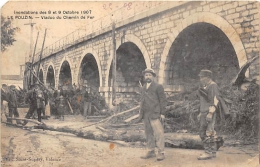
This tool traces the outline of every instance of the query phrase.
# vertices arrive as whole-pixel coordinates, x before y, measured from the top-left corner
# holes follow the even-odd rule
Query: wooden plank
[[[102,127],[98,126],[96,126],[96,128],[104,132],[107,132],[107,130]]]
[[[124,121],[124,122],[128,123],[133,120],[139,117],[139,114],[137,114],[125,120]]]
[[[123,112],[118,113],[107,118],[105,119],[107,120],[103,120],[107,122],[111,119],[117,116],[122,115],[129,112],[136,110],[140,108],[140,105],[137,106],[131,109],[127,110]]]
[[[116,140],[108,140],[108,142],[118,144],[118,145],[127,147],[130,145],[124,141]]]
[[[107,117],[108,116],[87,116],[87,119],[103,119]]]

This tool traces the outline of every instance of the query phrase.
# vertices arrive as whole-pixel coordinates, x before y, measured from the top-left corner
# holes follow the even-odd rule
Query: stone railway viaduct
[[[140,82],[142,83],[141,71],[147,68],[153,68],[157,74],[156,78],[158,82],[164,85],[166,91],[173,92],[188,88],[189,84],[197,81],[197,75],[200,69],[205,68],[211,69],[214,73],[216,82],[220,84],[224,84],[232,79],[242,65],[249,59],[259,54],[259,6],[257,2],[183,2],[179,3],[173,2],[164,3],[154,8],[116,22],[116,31],[117,79],[117,92],[125,98],[130,98],[134,96]],[[70,45],[66,44],[50,48],[45,48],[43,57],[40,68],[40,79],[46,84],[58,88],[58,84],[65,85],[85,85],[93,87],[109,101],[111,94],[111,74],[113,54],[112,35],[112,30],[111,26],[101,28],[97,31],[86,35],[76,40]],[[248,77],[257,78],[259,74],[259,64],[256,60],[250,67],[246,74]]]

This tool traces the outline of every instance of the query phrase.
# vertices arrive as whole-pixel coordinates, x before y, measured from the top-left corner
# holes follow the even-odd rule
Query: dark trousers
[[[59,107],[55,104],[50,104],[50,114],[56,116],[57,116],[57,107]]]
[[[201,139],[203,143],[203,145],[205,152],[210,153],[215,153],[217,150],[216,145],[216,141],[214,132],[214,128],[216,117],[216,113],[214,113],[213,117],[211,122],[207,122],[206,118],[208,113],[207,112],[205,113],[201,113],[200,120],[200,125],[199,134]]]
[[[9,117],[13,118],[12,117],[14,114],[14,117],[19,118],[19,114],[17,108],[15,107],[9,107]],[[12,120],[8,119],[7,122],[12,123]],[[20,121],[18,120],[15,121],[18,123],[20,123]]]
[[[34,106],[30,105],[29,108],[29,109],[25,117],[27,119],[31,118],[34,113],[35,110],[37,110],[36,106]]]
[[[44,106],[42,110],[43,116],[45,116],[45,110],[46,106]]]
[[[41,122],[41,116],[42,108],[38,108],[38,110],[36,106],[30,105],[29,109],[25,117],[26,119],[30,119],[34,113],[35,109],[36,111],[37,109],[38,121]],[[27,124],[27,121],[24,121],[24,124]]]
[[[41,114],[43,109],[41,108],[37,108],[38,121],[41,122]]]
[[[199,124],[200,122],[200,125],[199,134],[202,141],[204,141],[207,137],[206,132],[208,125],[207,120],[206,122],[206,117],[208,113],[206,111],[205,113],[201,113]]]
[[[59,105],[57,111],[58,115],[57,113],[57,118],[64,121],[64,114],[65,106],[63,105]]]

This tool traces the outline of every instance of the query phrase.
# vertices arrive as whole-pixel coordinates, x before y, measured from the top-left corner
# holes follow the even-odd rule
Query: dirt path
[[[142,167],[145,166],[194,167],[203,167],[216,166],[220,167],[257,166],[258,158],[256,157],[257,153],[255,148],[250,148],[250,147],[243,149],[240,148],[222,147],[218,153],[218,157],[215,159],[207,161],[199,161],[195,158],[202,152],[199,150],[175,149],[166,148],[166,158],[163,162],[158,162],[154,159],[144,160],[139,157],[147,151],[143,148],[137,148],[123,147],[109,143],[84,139],[70,134],[49,131],[37,130],[29,131],[12,127],[9,127],[2,124],[1,129],[2,133],[1,150],[2,159],[1,164],[4,167],[26,167],[31,166],[54,167],[69,167],[74,166],[81,167],[104,166],[119,167],[138,166]]]

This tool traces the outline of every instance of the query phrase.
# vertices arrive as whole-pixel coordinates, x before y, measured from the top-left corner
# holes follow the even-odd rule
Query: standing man
[[[91,97],[92,99],[91,94],[92,93],[88,93],[87,87],[83,96],[84,108],[84,117],[92,115],[91,114]]]
[[[60,121],[64,121],[64,116],[65,110],[64,112],[66,103],[66,98],[61,94],[58,99],[58,103],[57,114],[59,115],[57,115]]]
[[[9,116],[11,119],[14,114],[14,117],[19,118],[19,114],[17,109],[18,105],[17,96],[15,90],[15,86],[13,85],[10,86],[11,91],[7,94],[8,107],[9,111]],[[8,119],[7,118],[7,122],[12,123],[12,120]],[[18,124],[20,124],[22,123],[18,120],[16,120],[17,125]]]
[[[9,112],[8,111],[8,101],[7,96],[10,90],[9,89],[7,85],[6,84],[2,84],[1,93],[1,121],[3,121],[3,113],[7,119],[8,115]]]
[[[35,92],[37,108],[38,121],[41,122],[41,114],[44,108],[44,102],[45,98],[44,100],[44,95],[41,89],[40,88],[39,84],[37,82],[35,85]]]
[[[204,146],[205,153],[200,155],[197,160],[204,160],[214,158],[216,157],[217,145],[216,136],[216,132],[214,129],[214,127],[216,119],[216,112],[218,108],[218,104],[220,99],[220,94],[218,86],[215,82],[212,81],[212,72],[209,70],[201,70],[199,74],[200,80],[201,85],[198,91],[198,93],[200,100],[200,113],[198,116],[198,120],[200,124],[199,134]]]
[[[58,90],[55,90],[52,97],[51,96],[50,103],[50,111],[51,115],[54,115],[55,117],[55,119],[57,119],[57,115],[58,101],[58,97],[59,99],[58,94]]]
[[[146,159],[151,158],[156,156],[155,151],[155,147],[159,148],[158,149],[157,160],[160,161],[164,159],[164,144],[165,146],[164,139],[164,129],[160,120],[160,118],[164,118],[165,110],[167,103],[166,97],[164,93],[164,89],[163,86],[154,82],[156,75],[153,69],[145,69],[142,73],[144,77],[145,83],[143,87],[141,89],[141,96],[140,113],[138,121],[142,120],[143,118],[148,150],[148,151],[146,155],[141,157],[141,158]]]
[[[37,111],[38,119],[39,122],[41,122],[41,115],[42,109],[44,106],[44,97],[42,92],[39,87],[38,83],[35,83],[35,84],[31,86],[31,88],[27,93],[26,99],[25,99],[29,104],[29,109],[26,115],[25,116],[26,119],[30,119],[33,115],[35,111]],[[25,120],[23,125],[25,125],[29,122],[26,121]]]
[[[25,101],[27,101],[25,102],[29,104],[29,109],[25,116],[26,119],[30,119],[33,115],[36,110],[37,110],[36,95],[34,87],[34,85],[31,85],[30,89],[26,94]],[[24,121],[23,125],[25,125],[29,122],[25,121]]]
[[[48,94],[47,89],[43,89],[42,91],[44,99],[43,103],[44,103],[42,111],[43,117],[44,119],[48,119],[47,118],[45,114],[46,105],[48,104]]]

